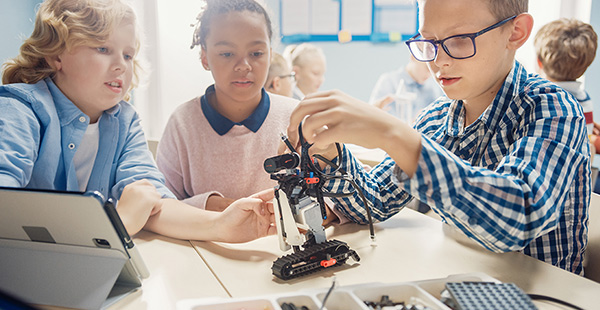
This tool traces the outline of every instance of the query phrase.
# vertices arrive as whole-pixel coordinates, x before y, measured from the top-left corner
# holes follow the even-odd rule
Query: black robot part
[[[356,252],[350,249],[346,243],[338,240],[330,240],[326,242],[305,247],[304,250],[283,256],[274,261],[272,268],[272,274],[283,280],[288,280],[310,274],[329,267],[343,265],[349,257],[358,262],[360,258]]]
[[[294,169],[299,165],[300,161],[300,156],[296,153],[289,153],[277,156],[266,159],[264,163],[264,168],[266,172],[272,174],[280,171],[286,169]]]
[[[279,202],[280,197],[277,193],[280,189],[286,194],[289,206],[295,209],[304,198],[309,197],[319,204],[322,218],[326,220],[326,209],[324,197],[340,197],[352,195],[354,191],[346,193],[329,193],[324,190],[325,181],[336,179],[345,179],[351,181],[355,189],[355,184],[344,171],[342,176],[336,176],[339,168],[320,155],[310,156],[308,150],[313,145],[304,140],[301,123],[298,128],[300,147],[300,154],[298,154],[285,135],[281,135],[284,142],[292,152],[266,159],[264,163],[264,168],[278,184],[276,192],[277,206],[282,206]],[[274,261],[272,267],[272,273],[277,277],[284,280],[300,277],[330,267],[342,265],[346,262],[348,258],[353,258],[356,262],[360,261],[359,255],[344,242],[337,240],[315,241],[315,236],[307,232],[306,240],[302,246],[293,245],[294,253],[283,256]],[[334,171],[326,175],[318,164],[317,159],[334,167]],[[374,236],[370,214],[370,209],[367,207],[372,239]],[[343,157],[340,145],[336,143],[339,158]],[[361,192],[364,204],[368,206],[368,203]],[[287,236],[284,229],[281,236]]]

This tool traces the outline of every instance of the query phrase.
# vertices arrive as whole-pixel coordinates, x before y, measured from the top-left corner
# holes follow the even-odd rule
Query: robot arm
[[[307,196],[300,199],[297,204],[290,206],[289,200],[287,194],[282,190],[276,187],[274,203],[275,217],[278,220],[277,231],[279,239],[279,244],[282,251],[288,251],[292,245],[296,249],[303,245],[309,240],[314,237],[314,243],[320,244],[326,241],[325,231],[322,225],[321,209],[319,204]],[[300,229],[305,231],[306,235],[301,233]]]

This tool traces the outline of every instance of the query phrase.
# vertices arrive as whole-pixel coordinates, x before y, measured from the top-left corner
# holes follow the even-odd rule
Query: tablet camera
[[[93,241],[96,246],[102,248],[111,248],[110,244],[106,239],[94,238],[93,237]]]

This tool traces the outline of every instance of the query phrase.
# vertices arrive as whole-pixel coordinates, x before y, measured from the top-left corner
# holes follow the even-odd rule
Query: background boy
[[[577,81],[585,72],[595,58],[597,47],[597,35],[592,26],[579,20],[562,18],[549,23],[540,28],[535,37],[534,44],[537,57],[537,62],[541,75],[568,91],[578,100],[582,107],[585,115],[588,134],[592,134],[593,126],[593,103],[581,82]]]
[[[448,98],[440,98],[420,115],[413,128],[381,110],[337,91],[325,92],[309,96],[301,102],[292,115],[288,135],[295,140],[298,136],[297,128],[302,120],[304,136],[331,159],[336,153],[330,144],[336,141],[383,149],[390,155],[370,172],[366,172],[347,150],[336,160],[344,170],[351,174],[373,204],[373,217],[378,220],[385,220],[399,211],[414,197],[426,203],[447,222],[486,248],[496,252],[518,251],[577,274],[583,274],[582,259],[587,242],[587,215],[590,198],[590,156],[583,112],[573,97],[561,88],[537,76],[527,74],[523,66],[514,59],[516,50],[523,45],[531,33],[533,18],[527,12],[528,0],[419,0],[419,36],[409,40],[407,44],[415,58],[428,63],[429,69]],[[338,209],[354,222],[365,222],[366,211],[357,195],[336,200]],[[326,186],[332,192],[347,191],[351,184],[336,179]]]
[[[293,91],[295,76],[284,57],[279,53],[272,51],[269,69],[266,81],[264,87],[268,92],[288,97],[293,97]]]

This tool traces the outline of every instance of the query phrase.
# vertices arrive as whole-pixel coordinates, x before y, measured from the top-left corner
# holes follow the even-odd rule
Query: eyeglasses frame
[[[439,49],[437,45],[441,46],[448,56],[454,59],[467,59],[475,56],[477,51],[475,42],[475,38],[484,34],[503,25],[508,22],[516,18],[519,15],[513,15],[494,24],[478,32],[474,33],[461,34],[455,35],[445,38],[441,40],[435,40],[417,39],[421,34],[417,34],[405,42],[410,52],[414,57],[417,60],[421,62],[429,62],[434,61],[437,57]],[[470,38],[473,44],[473,54],[469,56],[463,57],[455,57],[451,55],[446,46],[444,42],[448,40],[457,37],[466,37]],[[431,43],[435,48],[435,53],[434,57],[430,60],[421,60],[415,55],[410,47],[410,44],[416,42],[424,42]]]
[[[295,79],[295,72],[292,71],[290,74],[282,75],[278,75],[279,78],[285,78],[289,77],[293,79],[294,81]]]
[[[283,75],[279,75],[275,77],[284,78],[291,78],[294,82],[295,80],[295,72],[292,71],[290,74]],[[274,87],[274,78],[269,85],[269,89],[270,89]]]

